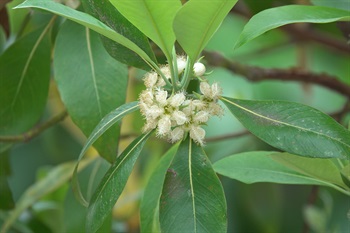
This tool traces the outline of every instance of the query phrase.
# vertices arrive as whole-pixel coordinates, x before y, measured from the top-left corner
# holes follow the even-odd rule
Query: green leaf
[[[335,8],[341,9],[345,10],[350,11],[350,5],[348,0],[339,0],[335,1],[325,0],[311,0],[312,5],[323,6]]]
[[[176,13],[182,6],[180,0],[155,1],[153,0],[110,0],[111,3],[116,7],[119,12],[142,32],[158,45],[164,53],[169,60],[170,60],[172,52],[171,53],[175,40],[175,35],[172,29],[172,24]]]
[[[341,177],[343,181],[347,186],[348,187],[350,188],[350,164],[346,165],[346,166],[342,168],[341,173]]]
[[[305,176],[282,165],[273,160],[269,155],[275,152],[259,151],[252,152],[246,152],[233,155],[224,158],[215,162],[213,166],[215,171],[220,174],[240,181],[249,184],[260,182],[270,182],[284,184],[297,184],[320,185],[325,185],[323,182],[316,179]]]
[[[209,161],[202,148],[197,145],[188,137],[181,143],[177,152],[170,166],[169,171],[166,175],[160,202],[160,224],[162,232],[227,232],[226,211],[226,203],[222,186]]]
[[[64,184],[71,178],[75,164],[75,162],[68,162],[58,165],[57,167],[53,168],[51,172],[43,179],[35,183],[27,189],[21,197],[16,204],[16,208],[11,212],[9,216],[4,223],[0,231],[5,233],[7,230],[14,222],[20,215],[22,212],[34,204],[38,200],[42,197],[54,191],[60,187]],[[89,164],[94,160],[95,159],[90,159],[92,158],[81,161],[81,165],[79,171],[85,167]]]
[[[9,188],[8,180],[8,176],[9,178],[11,172],[10,170],[9,155],[9,151],[4,151],[6,152],[0,152],[0,209],[4,210],[8,210],[14,208],[15,204],[12,196],[12,192],[10,186]]]
[[[104,116],[125,102],[128,73],[126,65],[120,63],[110,57],[104,48],[98,35],[89,29],[70,21],[66,21],[62,26],[56,39],[54,58],[54,65],[55,77],[61,97],[72,119],[87,137]],[[118,145],[118,139],[120,130],[118,125],[114,125],[94,144],[95,148],[99,151],[100,155],[110,162],[114,161]]]
[[[131,173],[133,167],[145,143],[152,132],[141,135],[130,144],[117,159],[115,163],[112,165],[103,178],[92,197],[91,201],[88,208],[86,227],[86,232],[96,232],[102,225],[104,221],[109,215],[115,204],[122,192]]]
[[[203,2],[202,0],[190,0],[177,12],[173,25],[177,40],[192,61],[196,60],[201,52],[209,41],[220,25],[225,17],[238,0],[225,0],[207,1]]]
[[[245,26],[236,43],[235,48],[239,47],[251,40],[272,29],[285,25],[295,23],[328,23],[337,21],[342,20],[350,20],[350,16],[348,11],[320,6],[287,5],[279,7],[267,9],[253,16]]]
[[[311,177],[331,183],[339,186],[345,188],[347,188],[343,182],[341,178],[340,172],[337,167],[330,159],[307,158],[285,153],[275,153],[271,155],[273,160],[291,169],[307,176]]]
[[[149,180],[144,192],[140,208],[140,212],[141,232],[150,232],[154,233],[156,232],[160,232],[159,213],[159,203],[162,192],[164,180],[167,172],[172,172],[168,170],[168,169],[175,155],[178,148],[178,144],[170,149],[161,159],[157,165],[149,179]]]
[[[44,110],[48,93],[50,74],[50,45],[47,33],[51,25],[50,24],[43,28],[32,32],[26,36],[12,44],[0,57],[0,118],[0,134],[17,134],[25,132],[37,123]]]
[[[227,107],[248,130],[267,143],[275,147],[290,153],[308,157],[329,158],[350,158],[350,132],[348,131],[329,116],[313,108],[297,103],[282,101],[257,101],[233,99],[225,97],[221,99]]]
[[[88,206],[88,203],[82,195],[77,176],[77,171],[79,164],[86,152],[93,143],[99,138],[111,127],[116,123],[120,121],[126,115],[135,111],[139,109],[138,102],[132,102],[123,105],[116,109],[111,112],[102,119],[90,135],[80,153],[78,159],[74,172],[72,179],[74,193],[79,202],[85,206]]]
[[[151,58],[139,47],[133,42],[122,35],[116,32],[112,29],[100,21],[93,17],[85,13],[77,11],[73,9],[63,5],[55,2],[51,0],[28,0],[23,3],[17,6],[16,9],[32,7],[48,11],[53,13],[67,18],[71,20],[89,28],[114,41],[124,46],[138,54],[144,61],[154,67],[156,66]]]
[[[0,57],[3,52],[4,52],[7,38],[6,37],[6,33],[3,28],[4,27],[0,26]]]
[[[12,38],[20,37],[20,34],[23,29],[23,25],[24,25],[28,22],[30,11],[29,9],[14,10],[13,8],[17,5],[23,2],[25,0],[15,0],[8,2],[6,5],[6,10],[7,10],[10,27],[10,34]]]
[[[156,60],[152,50],[149,43],[148,38],[118,12],[108,0],[90,1],[86,0],[82,0],[83,5],[86,12],[92,15],[97,18],[117,32],[134,42],[137,45],[151,57],[155,62]],[[135,53],[123,46],[105,37],[101,37],[104,45],[108,53],[114,58],[123,63],[136,67],[148,70],[150,67]]]

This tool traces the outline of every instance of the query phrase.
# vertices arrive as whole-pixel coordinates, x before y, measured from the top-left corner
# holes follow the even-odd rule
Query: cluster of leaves
[[[65,166],[69,174],[73,173],[73,184],[77,197],[84,206],[88,207],[86,226],[86,232],[96,232],[103,226],[124,188],[143,147],[153,132],[142,134],[129,144],[120,155],[116,157],[119,135],[119,122],[127,115],[139,109],[137,102],[125,103],[128,65],[161,73],[159,66],[148,39],[151,39],[161,50],[171,68],[176,60],[174,45],[176,40],[188,57],[191,68],[228,13],[238,1],[232,0],[209,1],[203,4],[201,0],[191,0],[183,4],[178,0],[161,1],[141,0],[82,1],[86,13],[53,1],[41,0],[27,0],[15,9],[35,8],[51,12],[43,27],[34,29],[3,51],[0,58],[1,86],[0,99],[1,135],[15,135],[25,132],[33,126],[43,114],[48,93],[50,78],[50,49],[54,43],[53,63],[54,79],[69,115],[88,138],[73,170],[72,163]],[[302,104],[282,101],[258,101],[221,97],[221,101],[234,116],[252,133],[262,140],[280,151],[258,151],[232,155],[211,163],[204,150],[188,137],[171,148],[157,164],[144,191],[141,207],[141,232],[225,232],[227,227],[227,207],[222,185],[216,173],[247,183],[268,182],[287,184],[303,184],[327,186],[350,196],[350,134],[348,130],[320,111]],[[266,10],[254,16],[246,25],[236,43],[237,48],[270,30],[287,24],[300,22],[325,23],[350,19],[348,10],[324,6],[312,6],[290,5]],[[83,157],[92,144],[101,156],[112,164],[100,182],[90,200],[86,200],[80,189],[77,171],[88,162]],[[6,231],[22,211],[36,199],[26,202],[24,194],[22,207],[12,212],[3,225],[2,231]],[[61,19],[57,15],[69,19],[56,28]],[[10,146],[2,144],[1,151],[7,150]],[[62,184],[70,176],[62,178]]]

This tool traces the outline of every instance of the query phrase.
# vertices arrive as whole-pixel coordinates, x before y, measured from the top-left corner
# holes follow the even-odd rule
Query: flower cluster
[[[221,87],[216,83],[210,85],[205,81],[201,81],[200,86],[200,90],[202,94],[191,95],[191,99],[184,91],[172,94],[170,94],[163,88],[166,84],[160,75],[154,72],[148,72],[144,78],[144,83],[147,89],[141,92],[139,99],[139,104],[141,113],[145,118],[146,122],[143,128],[143,132],[147,132],[151,130],[156,129],[157,136],[164,138],[173,143],[181,140],[189,133],[190,136],[197,144],[204,145],[205,130],[201,126],[206,124],[210,117],[215,115],[219,116],[223,114],[223,110],[217,102],[222,92]],[[204,64],[197,62],[193,68],[195,76],[203,75],[205,71]],[[185,68],[185,61],[180,57],[177,61],[178,72],[181,73]],[[161,70],[166,78],[170,78],[170,73],[169,66],[163,66]]]

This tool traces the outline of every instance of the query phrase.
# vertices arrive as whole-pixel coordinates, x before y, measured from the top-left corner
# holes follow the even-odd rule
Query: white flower
[[[194,122],[199,123],[206,123],[208,120],[210,116],[209,112],[205,111],[202,110],[202,111],[197,112],[194,117],[194,119],[193,117]]]
[[[158,74],[154,72],[150,72],[148,73],[147,73],[144,79],[144,83],[147,88],[153,88],[153,87],[157,82],[158,78]]]
[[[167,115],[163,115],[165,116],[162,116],[160,120],[158,122],[158,128],[157,132],[159,136],[164,136],[168,134],[169,132],[170,134],[171,128],[171,121],[169,116]]]
[[[195,76],[199,77],[203,75],[204,75],[204,74],[206,70],[205,66],[203,66],[205,65],[199,62],[198,62],[194,64],[193,69]]]
[[[146,90],[142,91],[139,98],[140,98],[140,102],[143,102],[149,105],[153,104],[153,92],[149,90]]]
[[[183,92],[179,92],[181,93],[178,93],[172,96],[169,101],[171,106],[174,107],[179,107],[184,102],[186,97],[185,96]]]
[[[156,85],[158,87],[162,87],[166,85],[166,83],[162,77],[160,77],[159,76],[158,81]]]
[[[142,131],[144,133],[148,132],[156,128],[157,126],[157,121],[152,119],[148,119],[145,125],[143,126]]]
[[[168,95],[167,91],[163,90],[158,90],[156,93],[155,97],[158,102],[160,106],[165,106],[167,103],[167,95]]]
[[[222,89],[219,85],[218,83],[213,83],[211,87],[211,98],[215,100],[219,98],[220,97],[222,93]]]
[[[141,92],[139,99],[140,112],[144,117],[146,121],[142,131],[147,132],[156,129],[158,137],[164,138],[173,143],[183,139],[187,133],[197,144],[204,145],[205,131],[201,126],[207,122],[211,116],[215,115],[219,116],[223,114],[223,110],[217,102],[223,92],[217,82],[211,85],[204,81],[200,82],[200,90],[203,95],[193,94],[194,98],[186,96],[184,90],[168,97],[168,92],[163,88],[166,84],[163,78],[158,74],[153,71],[145,75],[144,82],[147,89]],[[194,65],[193,69],[196,76],[202,76],[205,72],[205,67],[202,63],[198,62]],[[177,57],[178,72],[181,73],[186,69],[186,57]],[[165,78],[170,79],[171,73],[168,64],[160,68]]]
[[[193,100],[192,103],[193,107],[197,110],[201,110],[205,108],[206,104],[207,103],[205,103],[201,100]]]
[[[169,138],[172,143],[182,140],[185,132],[181,127],[179,127],[175,128],[175,129],[171,131]]]
[[[168,65],[161,67],[160,70],[167,79],[171,79],[171,73],[170,69]]]
[[[206,82],[201,82],[200,85],[200,90],[203,95],[208,98],[211,98],[212,94],[212,91],[210,85]]]
[[[178,73],[181,74],[184,70],[186,67],[186,58],[182,56],[178,56],[180,57],[177,57],[177,63]]]
[[[209,110],[211,115],[220,116],[222,116],[224,114],[224,110],[223,109],[219,104],[214,102],[210,102],[208,106],[208,110]]]
[[[190,137],[196,142],[202,146],[204,144],[205,130],[199,126],[193,125],[192,125],[190,129]]]
[[[178,125],[182,125],[188,121],[187,116],[186,118],[186,114],[181,111],[174,111],[172,114],[172,118],[175,120]]]
[[[146,114],[146,117],[153,119],[155,119],[162,115],[164,113],[164,109],[159,107],[160,106],[154,105],[152,105],[148,110]]]

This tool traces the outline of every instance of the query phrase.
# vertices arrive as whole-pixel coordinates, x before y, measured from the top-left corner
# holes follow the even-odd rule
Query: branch
[[[350,98],[345,104],[342,109],[329,115],[335,119],[336,121],[340,122],[345,115],[350,111]]]
[[[29,131],[19,135],[9,136],[0,136],[0,142],[25,142],[29,141],[40,134],[47,129],[53,126],[59,122],[65,119],[65,118],[68,114],[67,111],[64,111],[59,114],[53,117],[49,120],[46,122],[45,122],[30,130]]]
[[[350,46],[346,42],[346,41],[335,38],[331,35],[316,31],[309,28],[301,28],[294,24],[286,25],[278,28],[287,33],[294,39],[298,42],[303,41],[309,41],[316,42],[329,47],[330,48],[335,49],[340,52],[350,54]],[[243,2],[239,2],[231,11],[231,13],[235,13],[242,16],[247,19],[249,19],[253,16],[247,6]]]
[[[330,74],[322,73],[318,74],[293,68],[289,69],[270,69],[251,66],[245,65],[235,62],[231,61],[220,54],[216,52],[212,52],[204,51],[203,53],[209,65],[226,68],[234,73],[244,76],[248,80],[252,82],[256,82],[268,80],[293,81],[298,81],[300,82],[317,84],[333,90],[345,96],[350,97],[350,86],[338,80],[336,76],[328,75]]]

